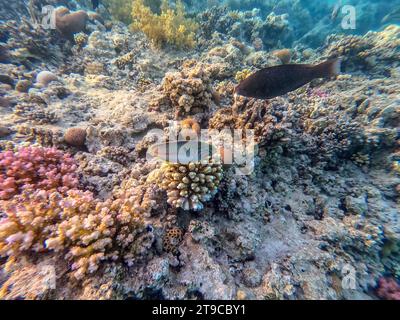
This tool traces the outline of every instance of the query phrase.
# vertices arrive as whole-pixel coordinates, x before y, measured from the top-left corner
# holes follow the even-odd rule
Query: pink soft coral
[[[0,199],[5,200],[9,199],[24,190],[42,189],[43,190],[56,190],[60,192],[65,192],[70,189],[78,187],[78,179],[75,171],[77,166],[73,158],[68,154],[66,154],[54,148],[43,148],[28,147],[24,148],[20,148],[17,152],[7,151],[0,153]]]
[[[378,287],[376,292],[379,297],[386,300],[400,300],[400,286],[398,282],[393,278],[386,278],[382,277],[379,281]]]

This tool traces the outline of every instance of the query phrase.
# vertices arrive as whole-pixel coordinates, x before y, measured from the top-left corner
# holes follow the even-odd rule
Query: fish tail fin
[[[329,60],[317,65],[314,67],[316,72],[319,77],[326,78],[328,78],[336,76],[341,73],[341,65],[342,59],[341,57]]]

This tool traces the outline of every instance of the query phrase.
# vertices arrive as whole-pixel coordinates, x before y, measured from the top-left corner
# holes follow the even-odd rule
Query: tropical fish
[[[340,74],[341,58],[336,58],[317,65],[301,64],[288,64],[271,67],[260,70],[251,75],[241,82],[235,89],[235,93],[242,96],[260,99],[269,99],[286,94],[299,88],[317,78],[327,78]]]
[[[382,19],[381,23],[386,23],[392,21],[400,21],[400,7],[398,7],[388,14]]]
[[[205,160],[207,160],[215,154],[216,152],[215,148],[211,145],[207,143],[199,141],[192,140],[190,141],[179,141],[162,143],[151,146],[149,150],[149,154],[154,157],[156,157],[168,162],[175,163],[183,164],[187,164],[191,162],[199,162]]]
[[[342,1],[340,0],[335,4],[335,5],[332,11],[331,16],[331,20],[334,21],[335,21],[339,13],[339,11],[342,5]]]
[[[99,1],[101,0],[91,0],[92,4],[94,10],[98,8],[99,5]]]

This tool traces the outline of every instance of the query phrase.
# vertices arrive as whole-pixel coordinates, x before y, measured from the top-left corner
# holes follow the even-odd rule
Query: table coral
[[[69,155],[52,148],[46,148],[24,147],[15,152],[11,151],[0,152],[0,199],[8,199],[24,190],[40,189],[47,190],[57,190],[64,192],[71,188],[77,187],[78,183],[78,179],[75,173],[77,166],[73,158]]]

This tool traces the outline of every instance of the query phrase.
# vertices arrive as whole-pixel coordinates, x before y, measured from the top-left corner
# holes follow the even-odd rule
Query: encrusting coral
[[[185,9],[182,1],[178,0],[174,9],[168,5],[168,0],[162,0],[159,14],[153,12],[150,7],[146,6],[144,0],[133,0],[132,11],[132,17],[133,21],[132,25],[133,29],[142,31],[153,43],[157,47],[162,47],[166,44],[180,48],[192,48],[195,44],[195,34],[198,28],[197,24],[192,20],[185,17]]]
[[[0,200],[10,199],[13,196],[23,191],[39,189],[46,190],[57,190],[60,192],[64,192],[71,188],[77,187],[78,183],[78,179],[75,173],[77,165],[71,156],[53,148],[44,148],[27,147],[21,148],[17,151],[5,151],[0,153]]]
[[[183,238],[183,231],[179,228],[174,227],[166,231],[166,232],[163,238],[163,250],[167,252],[170,252],[175,255],[178,253],[178,247]]]
[[[167,191],[168,199],[168,203],[175,207],[184,209],[185,210],[193,210],[198,211],[204,209],[204,203],[210,201],[214,195],[218,192],[218,188],[223,176],[222,163],[217,160],[212,159],[199,162],[191,162],[188,164],[182,164],[164,163],[161,169],[163,179],[160,179],[160,186]]]

